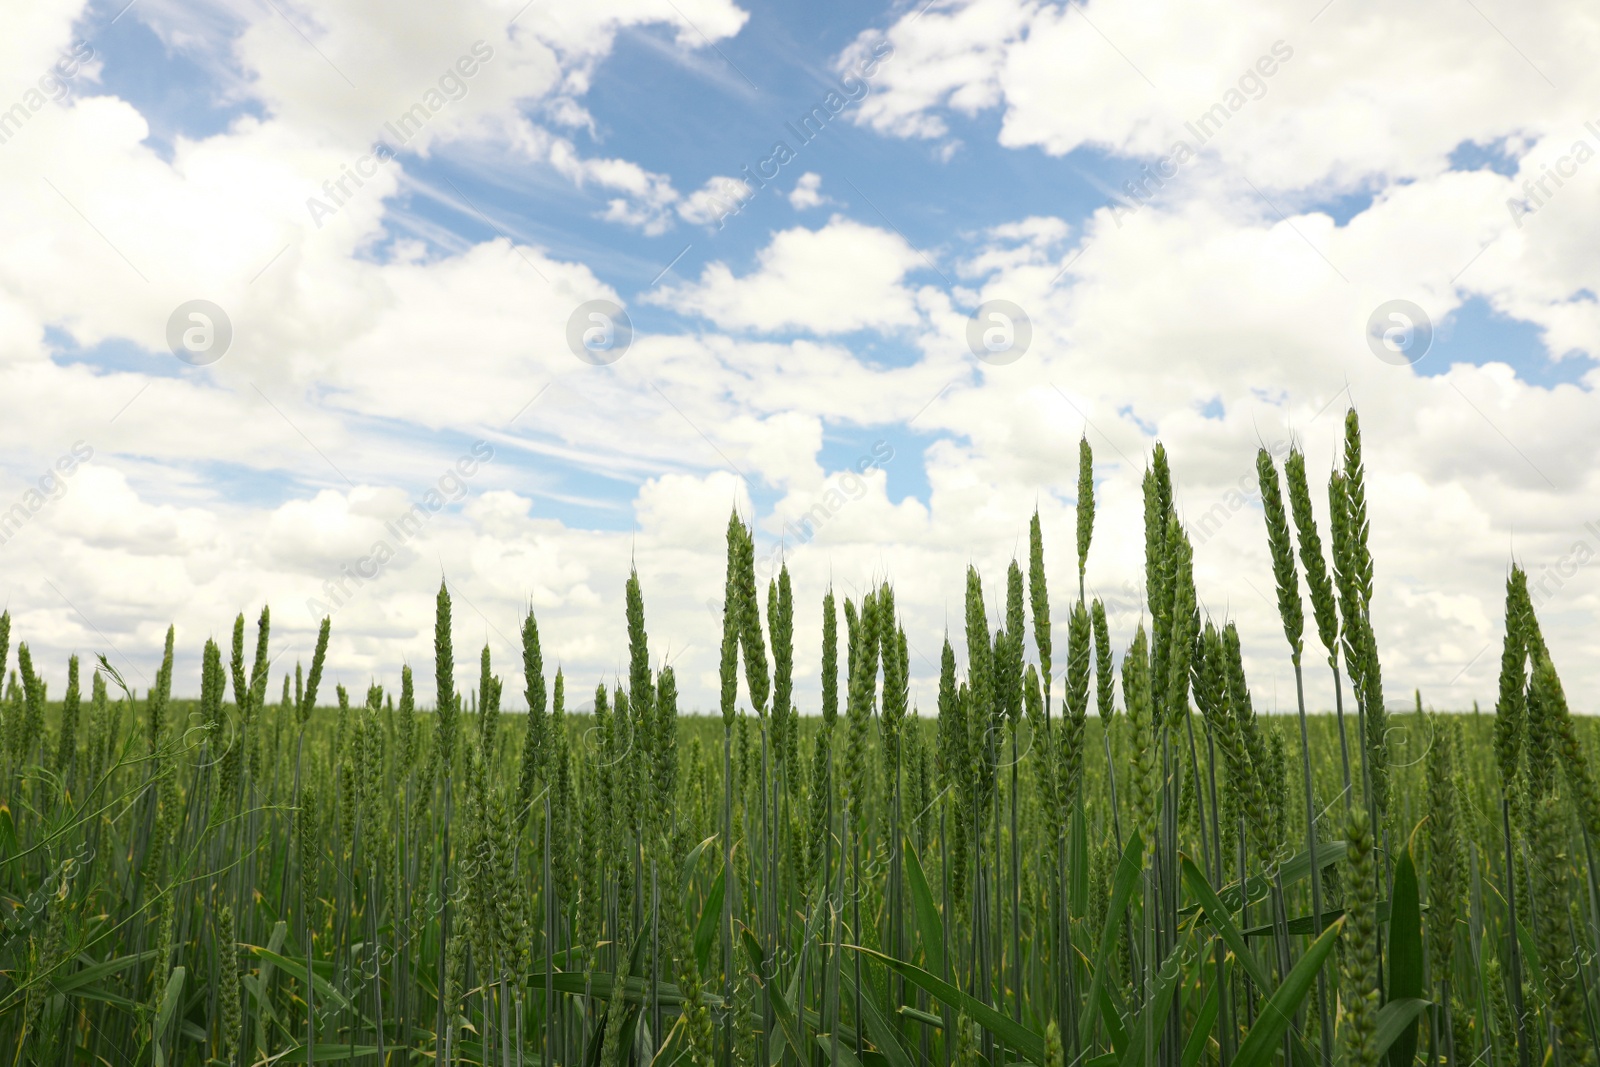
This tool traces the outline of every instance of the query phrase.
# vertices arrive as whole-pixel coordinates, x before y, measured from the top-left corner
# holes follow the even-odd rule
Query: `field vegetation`
[[[1580,1067],[1600,1061],[1595,731],[1572,715],[1518,568],[1510,568],[1498,698],[1492,712],[1390,714],[1371,615],[1375,584],[1358,420],[1349,412],[1339,466],[1315,504],[1302,454],[1257,463],[1284,644],[1301,696],[1294,714],[1266,716],[1253,706],[1237,628],[1202,612],[1165,454],[1158,444],[1143,478],[1147,609],[1132,642],[1114,648],[1102,603],[1085,595],[1094,527],[1092,456],[1081,444],[1074,575],[1047,574],[1037,515],[1028,555],[999,576],[967,572],[964,625],[944,643],[935,706],[911,706],[906,636],[888,583],[855,598],[793,588],[787,569],[758,589],[752,531],[735,515],[728,522],[719,707],[687,715],[672,670],[653,655],[638,575],[626,579],[627,677],[571,680],[547,663],[533,613],[521,629],[523,693],[508,694],[485,647],[474,688],[457,692],[450,596],[439,589],[431,681],[404,671],[398,692],[326,690],[327,620],[309,663],[273,677],[269,611],[233,621],[231,648],[206,641],[197,702],[173,699],[173,631],[155,684],[137,694],[107,658],[70,662],[65,692],[51,700],[21,633],[0,716],[0,1058],[48,1067],[309,1064],[655,1067],[1195,1067],[1479,1065]],[[822,650],[819,706],[797,707],[793,663],[797,641]],[[821,633],[794,633],[795,596],[822,599]],[[1308,715],[1306,685],[1336,695],[1333,709]],[[9,615],[0,616],[0,657],[13,652]]]

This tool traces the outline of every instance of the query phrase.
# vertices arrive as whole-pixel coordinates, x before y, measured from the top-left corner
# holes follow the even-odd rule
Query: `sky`
[[[769,3],[722,0],[485,0],[397,5],[354,0],[32,0],[0,42],[0,561],[13,628],[59,693],[69,655],[104,655],[138,691],[152,683],[167,625],[177,627],[176,693],[197,693],[202,645],[271,604],[276,675],[309,657],[319,620],[332,616],[327,683],[397,685],[401,664],[431,675],[434,597],[442,578],[452,590],[458,685],[470,690],[486,645],[515,711],[523,707],[519,629],[530,609],[573,698],[626,674],[625,578],[638,568],[654,663],[673,665],[686,708],[715,705],[725,526],[733,509],[754,526],[762,585],[784,563],[795,583],[797,700],[816,709],[822,595],[893,582],[911,650],[912,698],[931,714],[942,640],[960,647],[966,567],[982,572],[993,621],[1037,508],[1060,624],[1074,593],[1078,439],[1093,446],[1097,521],[1085,579],[1124,647],[1141,620],[1141,475],[1158,440],[1169,452],[1204,613],[1239,624],[1258,707],[1292,709],[1295,679],[1277,613],[1254,467],[1256,449],[1304,449],[1322,524],[1347,407],[1362,417],[1377,584],[1372,610],[1390,699],[1455,709],[1494,703],[1507,568],[1527,567],[1552,654],[1580,710],[1599,681],[1599,378],[1600,11],[1578,3],[1383,5],[1361,0],[1056,3],[1049,0]],[[1331,706],[1331,676],[1310,669],[1307,703]]]

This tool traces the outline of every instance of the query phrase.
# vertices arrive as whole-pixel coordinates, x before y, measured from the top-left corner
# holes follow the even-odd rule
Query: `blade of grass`
[[[1343,925],[1342,919],[1325,931],[1293,967],[1263,1007],[1259,1018],[1248,1034],[1233,1062],[1232,1067],[1268,1067],[1301,1004],[1315,985],[1317,975],[1336,945]]]
[[[924,871],[915,850],[908,845],[905,850],[907,879],[910,885],[914,911],[926,967],[931,973],[944,974],[944,925],[936,905]]]
[[[1220,1007],[1219,993],[1231,979],[1231,964],[1224,964],[1220,981],[1212,984],[1200,1009],[1192,1030],[1182,1052],[1181,1067],[1197,1067],[1217,1019]]]
[[[1142,871],[1144,843],[1138,830],[1133,830],[1126,843],[1114,877],[1106,914],[1099,937],[1087,1001],[1078,1021],[1078,1030],[1081,1035],[1087,1035],[1092,1027],[1093,1013],[1100,1010],[1100,992],[1105,986],[1116,938]]]
[[[1004,1040],[1008,1046],[1022,1052],[1035,1064],[1044,1063],[1044,1039],[1007,1016],[984,1004],[913,964],[894,959],[876,950],[854,945],[840,946],[877,960],[907,980],[958,1011],[965,1012],[976,1022]]]
[[[1374,1049],[1379,1056],[1384,1056],[1409,1029],[1414,1039],[1416,1022],[1423,1012],[1431,1005],[1430,1001],[1420,998],[1408,998],[1399,1000],[1391,1000],[1378,1011]]]
[[[1387,970],[1389,981],[1386,999],[1390,1002],[1421,998],[1424,990],[1424,967],[1419,884],[1413,856],[1412,842],[1408,840],[1396,863],[1391,898]],[[1411,1022],[1402,1026],[1390,1049],[1388,1062],[1393,1067],[1409,1067],[1415,1060],[1418,1037],[1414,1015]]]

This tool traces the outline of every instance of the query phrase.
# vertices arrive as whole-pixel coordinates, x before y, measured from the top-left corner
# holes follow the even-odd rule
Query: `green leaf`
[[[686,891],[696,872],[698,861],[702,853],[716,840],[718,835],[713,834],[699,843],[686,855],[683,866],[682,879],[683,887]]]
[[[1315,924],[1313,916],[1305,915],[1289,920],[1287,924],[1287,931],[1290,935],[1307,936],[1318,934],[1322,931],[1314,929]],[[1243,932],[1245,937],[1273,936],[1276,932],[1274,924],[1268,923],[1252,927]],[[1378,901],[1375,909],[1377,921],[1386,923],[1390,917],[1390,901]],[[1343,908],[1328,908],[1322,913],[1324,929],[1345,913]]]
[[[796,1028],[799,1044],[794,1047],[798,1057],[800,1048],[809,1047],[809,1017],[805,1010],[800,989],[800,982],[806,970],[806,961],[812,946],[817,940],[816,935],[822,912],[824,891],[822,874],[819,870],[816,880],[816,891],[814,900],[804,928],[799,949],[786,995],[786,1003],[790,1005],[800,1005],[801,1009],[796,1015]]]
[[[1260,1014],[1232,1062],[1233,1067],[1265,1067],[1272,1062],[1283,1036],[1315,982],[1316,976],[1337,944],[1343,923],[1342,918],[1322,934],[1294,966],[1277,989],[1263,1006]]]
[[[1085,1035],[1091,1032],[1094,1013],[1100,1009],[1100,992],[1105,988],[1105,978],[1109,970],[1111,954],[1115,947],[1118,927],[1122,922],[1138,880],[1142,867],[1144,845],[1140,834],[1135,830],[1130,835],[1114,875],[1112,889],[1094,960],[1090,989],[1077,1025],[1079,1035]]]
[[[143,1005],[126,997],[110,991],[101,985],[94,985],[79,988],[73,995],[81,1000],[96,1001],[113,1005],[131,1013],[137,1013]]]
[[[263,985],[258,975],[246,974],[240,977],[242,987],[257,1006],[257,1024],[264,1036],[266,1032],[266,1024],[269,1022],[282,1029],[287,1029],[270,1002],[271,998],[262,994]]]
[[[178,966],[173,968],[164,991],[157,1017],[156,1030],[158,1034],[164,1031],[171,1019],[179,1001],[186,976],[186,967]]]
[[[1181,1067],[1197,1067],[1217,1019],[1220,1006],[1219,990],[1227,986],[1231,978],[1231,963],[1224,963],[1221,981],[1212,983],[1203,1002],[1191,1033],[1184,1047],[1181,1059]]]
[[[1245,970],[1247,975],[1259,990],[1271,989],[1271,980],[1268,973],[1248,947],[1225,902],[1211,886],[1205,876],[1187,855],[1180,853],[1180,865],[1182,877],[1190,893],[1198,900],[1198,910],[1203,913],[1202,917],[1213,927]]]
[[[877,1049],[887,1062],[887,1067],[912,1067],[912,1061],[901,1045],[892,1025],[883,1015],[870,990],[864,990],[860,1000],[865,1028]],[[853,1000],[856,995],[855,977],[852,971],[845,969],[842,973],[844,993]]]
[[[81,968],[57,980],[52,979],[51,984],[52,993],[73,994],[101,979],[147,959],[153,958],[158,950],[152,949],[144,952],[116,958]]]
[[[644,947],[649,941],[650,924],[648,920],[638,937],[634,941],[627,967],[623,976],[624,994],[620,1003],[624,1016],[620,1028],[622,1037],[615,1059],[616,1063],[628,1063],[638,1030],[637,1022],[644,1003],[644,996],[642,992],[637,1002],[626,996],[627,992],[637,979],[643,990],[643,967]],[[584,1057],[585,1064],[597,1065],[601,1063],[605,1036],[608,1031],[609,1014],[619,1008],[619,1001],[614,998],[607,1002],[606,1010],[599,1015]]]
[[[1147,1031],[1159,1041],[1169,1015],[1177,986],[1183,973],[1181,960],[1189,939],[1187,935],[1175,944],[1157,971],[1156,983],[1145,1001],[1144,1011],[1133,1022],[1127,1048],[1120,1060],[1121,1067],[1133,1067],[1144,1062],[1144,1053]]]
[[[1114,989],[1106,985],[1099,985],[1098,990],[1098,1002],[1102,1020],[1111,1038],[1113,1049],[1113,1063],[1117,1056],[1126,1051],[1129,1039],[1123,1019],[1126,1012],[1120,1005]]]
[[[713,944],[718,940],[718,926],[721,916],[725,885],[726,867],[719,867],[697,922],[694,937],[694,949],[697,965],[703,970],[707,964]]]
[[[832,1041],[829,1035],[820,1034],[815,1038],[815,1042],[834,1067],[863,1067],[848,1044],[842,1039],[836,1043]],[[833,1057],[837,1043],[837,1058]]]
[[[1068,844],[1070,880],[1069,902],[1072,916],[1081,917],[1088,915],[1089,881],[1088,835],[1083,807],[1081,803],[1074,806]]]
[[[1044,1042],[1042,1037],[1028,1030],[993,1008],[982,1003],[915,965],[895,959],[873,949],[852,945],[841,946],[873,957],[937,999],[958,1011],[965,1012],[977,1023],[1003,1039],[1008,1047],[1021,1051],[1033,1064],[1044,1063]]]
[[[1272,988],[1271,976],[1250,950],[1226,906],[1190,857],[1180,853],[1181,876],[1190,891],[1199,901],[1198,908],[1221,937],[1259,991]],[[1293,1038],[1293,1055],[1295,1067],[1309,1067],[1312,1062],[1309,1052],[1296,1034]]]
[[[360,1057],[375,1056],[378,1051],[377,1046],[368,1046],[341,1044],[314,1044],[311,1049],[312,1054],[311,1062],[318,1063],[347,1060]],[[268,1062],[272,1064],[295,1064],[308,1062],[305,1046],[299,1045],[288,1049],[271,1057]]]
[[[8,805],[0,802],[0,862],[6,862],[19,853],[19,848],[12,815]]]
[[[1386,1002],[1422,998],[1424,962],[1419,885],[1409,840],[1396,861],[1391,896],[1391,916],[1389,930],[1387,975],[1389,980]],[[1414,1016],[1394,1040],[1389,1052],[1390,1067],[1409,1067],[1414,1062],[1417,1045],[1417,1032]]]
[[[298,961],[271,951],[262,947],[242,944],[241,947],[251,952],[261,959],[268,960],[302,984],[306,982],[307,971],[303,960]],[[348,999],[329,982],[313,969],[314,991],[318,1000],[335,1002],[343,1011],[353,1011],[360,1015]]]
[[[1415,1041],[1415,1025],[1422,1012],[1430,1006],[1431,1002],[1421,998],[1409,998],[1400,1000],[1392,1000],[1379,1010],[1376,1021],[1375,1050],[1380,1057],[1386,1052],[1409,1030]]]
[[[1548,1002],[1549,993],[1545,981],[1545,971],[1530,929],[1519,914],[1516,924],[1517,938],[1524,964],[1524,975],[1530,979],[1534,990],[1541,1000]]]
[[[785,1040],[794,1051],[797,1058],[802,1058],[801,1053],[804,1047],[795,1017],[782,993],[771,983],[764,982],[762,978],[765,968],[764,953],[757,940],[747,927],[741,927],[742,942],[751,963],[753,977],[766,995],[776,1017]]]
[[[942,1030],[944,1025],[943,1019],[937,1016],[906,1005],[902,1005],[896,1010],[904,1017],[936,1029]]]
[[[1303,851],[1282,864],[1279,869],[1279,874],[1286,888],[1308,877],[1310,870],[1310,851]],[[1341,841],[1318,842],[1318,862],[1325,869],[1342,861],[1346,855],[1347,842]],[[1243,902],[1239,883],[1233,882],[1223,887],[1217,894],[1230,911],[1238,911]],[[1246,878],[1251,901],[1257,900],[1269,892],[1273,883],[1263,875],[1252,875]],[[1179,911],[1184,915],[1193,914],[1193,905]]]
[[[922,866],[916,852],[908,845],[905,850],[907,879],[910,885],[914,913],[923,950],[926,968],[932,973],[941,975],[945,973],[944,959],[943,924]]]
[[[557,993],[576,996],[588,995],[597,1000],[610,1001],[618,986],[613,975],[598,972],[588,976],[582,972],[557,972],[551,976],[550,986]],[[629,976],[623,979],[621,997],[628,1003],[643,1003],[651,996],[652,990],[647,978]],[[673,982],[657,981],[653,992],[663,1006],[675,1007],[684,1003],[680,988]],[[544,990],[545,976],[541,969],[526,976],[526,985],[533,990]],[[721,997],[717,994],[703,992],[702,997],[709,1004],[721,1007]]]
[[[164,1064],[164,1036],[177,1009],[186,973],[185,967],[179,965],[172,970],[162,996],[153,1032],[154,1056],[158,1064]]]
[[[271,1023],[288,1033],[289,1031],[270,1002],[271,997],[264,994],[271,989],[274,967],[270,960],[262,960],[257,976],[245,975],[245,984],[256,1004],[257,1010],[255,1043],[258,1054],[265,1056],[271,1032],[267,1024]],[[266,948],[273,953],[280,953],[287,938],[287,922],[280,919],[274,925]]]

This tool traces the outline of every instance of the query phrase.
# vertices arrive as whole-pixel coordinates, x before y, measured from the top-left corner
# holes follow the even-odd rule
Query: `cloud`
[[[1585,9],[1554,3],[1532,4],[1506,38],[1479,19],[1463,20],[1439,8],[1391,10],[1378,19],[1333,5],[1313,21],[1261,0],[1215,0],[1132,10],[1102,1],[1076,5],[1043,0],[960,0],[903,13],[886,29],[896,54],[853,120],[896,137],[946,138],[950,116],[999,112],[1001,145],[1063,155],[1088,146],[1124,156],[1155,157],[1181,139],[1198,148],[1203,118],[1214,115],[1206,149],[1262,186],[1300,188],[1322,184],[1342,188],[1441,172],[1457,145],[1537,138],[1587,121],[1600,77],[1586,58],[1600,41],[1600,23]],[[839,59],[844,64],[886,33],[870,28]],[[1472,56],[1470,77],[1461,57]]]
[[[430,657],[433,595],[442,572],[457,593],[457,642],[490,644],[514,692],[520,618],[531,602],[576,692],[613,673],[625,652],[621,583],[638,563],[654,650],[678,665],[687,707],[714,703],[723,534],[730,508],[754,520],[762,553],[781,550],[796,579],[798,634],[816,633],[821,592],[893,579],[912,648],[914,698],[929,710],[939,647],[971,561],[996,585],[1040,507],[1051,575],[1074,573],[1075,448],[1085,433],[1096,451],[1097,519],[1087,589],[1110,604],[1116,644],[1132,639],[1143,567],[1139,475],[1157,436],[1173,457],[1180,512],[1195,534],[1202,609],[1239,622],[1262,707],[1287,708],[1293,679],[1270,591],[1265,537],[1252,489],[1255,447],[1305,447],[1320,515],[1346,403],[1358,405],[1365,427],[1380,646],[1391,689],[1449,707],[1491,694],[1505,567],[1517,557],[1547,591],[1545,633],[1574,693],[1595,687],[1600,570],[1574,561],[1600,548],[1596,372],[1555,388],[1530,384],[1525,359],[1397,368],[1373,358],[1362,333],[1375,306],[1402,296],[1442,324],[1474,300],[1537,331],[1554,356],[1597,352],[1600,163],[1562,164],[1588,129],[1590,16],[1541,4],[1512,33],[1528,60],[1480,24],[1428,11],[1328,9],[1311,28],[1252,2],[1149,13],[1004,0],[937,4],[888,28],[895,48],[858,112],[867,131],[977,149],[971,116],[994,113],[1009,161],[1092,149],[1121,163],[1154,163],[1219,103],[1228,117],[1180,174],[1083,215],[1026,214],[974,229],[952,224],[936,255],[945,280],[898,233],[836,214],[822,225],[759,232],[687,281],[642,296],[615,265],[638,245],[558,252],[532,237],[438,232],[438,247],[389,236],[404,196],[420,179],[402,158],[347,189],[320,228],[305,203],[356,164],[384,122],[409,109],[479,36],[496,52],[412,140],[418,153],[546,172],[552,183],[599,194],[597,212],[640,241],[677,224],[715,226],[720,179],[682,196],[670,173],[620,136],[600,147],[583,104],[619,34],[655,21],[681,51],[740,31],[745,13],[715,0],[658,9],[610,2],[553,18],[485,5],[396,14],[352,2],[317,8],[195,7],[148,0],[135,8],[176,49],[216,64],[217,92],[261,105],[221,130],[153,147],[149,116],[86,79],[67,102],[42,107],[0,150],[0,379],[4,465],[19,493],[80,438],[95,456],[5,545],[10,611],[53,679],[70,651],[101,650],[148,681],[168,619],[179,625],[179,692],[192,692],[202,639],[270,599],[284,663],[309,656],[316,599],[473,440],[491,441],[496,456],[387,568],[337,607],[332,663],[349,677],[395,681],[400,663]],[[227,309],[235,346],[212,368],[182,367],[164,349],[173,307],[201,296]],[[0,46],[21,90],[70,42],[78,5],[37,5]],[[581,363],[565,346],[573,310],[602,298],[639,319],[632,349],[610,368]],[[1033,346],[1012,366],[982,364],[966,348],[968,315],[990,298],[1016,302],[1032,320]],[[1512,175],[1449,166],[1457,144],[1510,144]],[[1280,38],[1295,51],[1256,92],[1240,81]],[[804,173],[788,196],[796,211],[823,206],[821,171]],[[795,654],[803,702],[816,682],[814,640]],[[892,440],[893,459],[845,478],[878,440]],[[475,209],[443,183],[435,193],[481,229]],[[1310,703],[1331,704],[1327,674],[1311,672]],[[815,537],[783,539],[811,515]]]
[[[922,321],[913,292],[904,285],[906,274],[927,264],[899,235],[835,216],[821,229],[794,228],[778,232],[759,254],[756,270],[739,277],[723,262],[709,264],[696,282],[662,290],[650,300],[704,317],[724,329],[764,332],[791,330],[824,336],[864,329],[889,329],[913,326]]]
[[[678,215],[692,224],[721,228],[727,218],[738,214],[756,194],[749,184],[740,178],[724,176],[715,176],[707,181],[702,188],[684,198],[677,208]]]
[[[818,207],[833,201],[820,192],[821,176],[814,172],[806,172],[800,176],[788,197],[790,205],[798,211]]]

